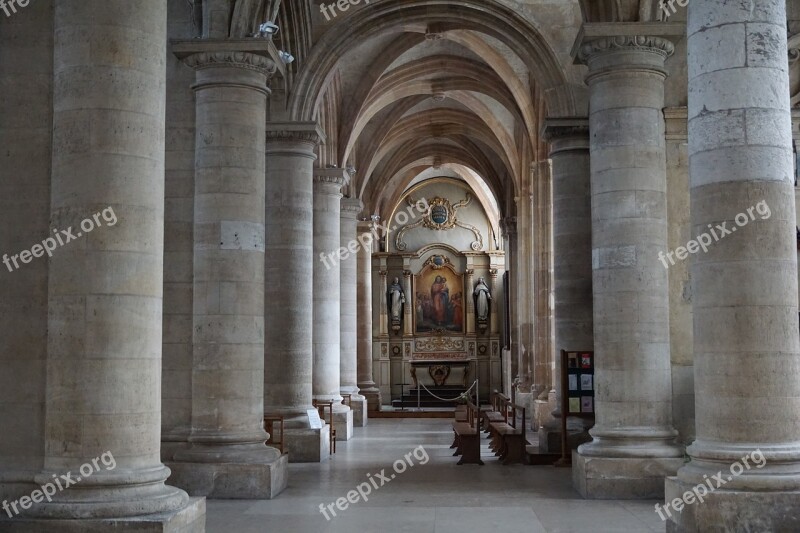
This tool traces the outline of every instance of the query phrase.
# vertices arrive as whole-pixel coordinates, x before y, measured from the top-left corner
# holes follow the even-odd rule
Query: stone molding
[[[555,141],[570,139],[588,139],[589,135],[589,122],[588,118],[578,117],[572,117],[568,118],[560,118],[546,119],[541,129],[541,134],[546,141],[551,143]]]
[[[316,145],[325,143],[326,137],[320,126],[315,123],[267,123],[266,138],[267,142],[274,141],[293,141],[309,143]]]
[[[208,68],[223,67],[238,68],[255,71],[262,74],[270,76],[276,72],[277,67],[274,61],[270,58],[252,53],[236,51],[209,51],[192,54],[181,59],[186,65],[196,70],[200,70]]]
[[[619,35],[597,38],[582,45],[578,54],[578,59],[582,62],[586,62],[594,56],[602,54],[623,51],[638,51],[654,53],[660,55],[665,59],[674,54],[675,48],[673,43],[669,40],[661,37],[641,35]]]
[[[364,203],[360,199],[354,198],[343,198],[341,202],[341,213],[343,217],[348,215],[354,218],[363,211],[364,207]]]

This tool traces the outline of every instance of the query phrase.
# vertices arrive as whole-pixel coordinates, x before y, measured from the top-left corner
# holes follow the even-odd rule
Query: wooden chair
[[[266,443],[268,445],[278,448],[282,455],[284,452],[284,442],[285,438],[284,425],[284,417],[279,415],[272,415],[264,414],[264,425],[265,429],[270,436]],[[279,424],[280,432],[280,441],[276,440],[274,428],[276,423]]]
[[[312,405],[318,409],[320,416],[324,421],[325,417],[325,409],[328,408],[329,416],[328,423],[330,427],[330,433],[329,437],[330,441],[329,446],[331,455],[336,453],[336,431],[333,416],[333,401],[324,401],[312,400]]]

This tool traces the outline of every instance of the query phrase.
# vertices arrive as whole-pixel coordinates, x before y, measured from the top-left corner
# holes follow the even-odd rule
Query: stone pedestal
[[[243,463],[227,463],[219,461],[212,463],[199,463],[173,462],[167,463],[171,470],[170,482],[179,487],[186,487],[189,494],[202,494],[211,499],[242,499],[244,495],[253,495],[251,499],[274,499],[288,486],[288,454],[280,455],[275,460],[272,453],[260,463],[254,460]]]
[[[640,457],[636,458],[589,456],[580,453],[583,444],[578,451],[572,451],[572,466],[573,486],[585,499],[612,499],[617,500],[660,499],[664,493],[664,479],[684,464],[683,458],[674,458]]]
[[[349,408],[345,411],[335,411],[333,417],[336,433],[336,441],[346,441],[351,439],[354,434],[354,412]]]
[[[362,396],[358,399],[354,398],[351,401],[351,408],[353,415],[353,423],[354,427],[365,427],[368,422],[368,403],[366,397]]]
[[[666,519],[666,532],[671,533],[724,533],[736,531],[792,532],[800,530],[800,498],[797,491],[775,491],[763,492],[759,491],[719,490],[702,495],[702,490],[694,491],[698,484],[681,482],[677,477],[671,477],[666,479],[665,504],[670,503],[670,508],[661,507],[661,513]],[[687,495],[686,500],[693,501],[688,494],[696,495],[692,504],[684,504],[680,512],[675,512],[673,502]],[[697,492],[701,493],[703,499],[702,503],[696,499]]]
[[[250,53],[218,51],[219,43],[203,41],[196,52],[185,57],[184,62],[196,70],[196,131],[194,235],[194,325],[192,391],[192,428],[187,449],[177,451],[173,457],[173,482],[194,496],[253,499],[273,497],[286,486],[286,462],[276,449],[265,445],[268,436],[263,427],[264,321],[264,126],[266,118],[267,80],[276,67],[271,59]]]
[[[593,441],[580,446],[574,462],[574,486],[588,498],[651,498],[663,493],[663,477],[673,474],[682,463],[683,448],[675,443],[677,433],[672,426],[672,400],[669,333],[668,273],[657,257],[667,249],[665,146],[663,109],[664,101],[665,59],[675,51],[671,42],[660,37],[635,35],[636,27],[630,27],[631,34],[595,37],[581,43],[579,58],[589,66],[591,146],[592,246],[596,424],[590,432]]]
[[[0,517],[0,530],[18,533],[37,533],[48,532],[71,533],[106,533],[110,531],[125,533],[204,533],[206,517],[206,499],[202,498],[189,498],[187,504],[181,509],[175,512],[137,516],[126,518],[105,518],[101,519],[85,518],[79,520],[63,519],[40,519],[25,517],[17,517],[9,520],[5,512]]]
[[[790,108],[785,2],[771,2],[750,6],[718,0],[689,4],[688,44],[689,54],[689,150],[693,236],[715,232],[719,238],[692,259],[696,418],[696,440],[686,449],[691,459],[667,484],[667,498],[673,499],[710,479],[716,490],[669,519],[668,531],[690,532],[721,531],[800,531],[800,341],[798,330],[796,219]]]
[[[328,460],[331,456],[330,451],[330,425],[325,425],[321,429],[305,428],[287,428],[285,439],[285,451],[288,453],[290,462],[295,463],[316,463]]]
[[[2,530],[49,531],[108,531],[112,523],[117,531],[203,531],[205,507],[202,500],[191,500],[184,491],[164,484],[170,473],[160,459],[164,203],[166,4],[162,2],[113,2],[60,2],[55,5],[55,22],[51,210],[50,224],[55,228],[74,228],[79,241],[58,250],[49,261],[48,310],[47,385],[43,468],[33,481],[40,486],[70,472],[77,485],[28,510],[25,516],[0,523]],[[75,475],[94,463],[91,476]]]

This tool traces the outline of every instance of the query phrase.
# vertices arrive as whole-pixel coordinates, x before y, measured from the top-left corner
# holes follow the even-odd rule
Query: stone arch
[[[401,8],[391,3],[375,5],[368,9],[359,10],[348,19],[348,24],[323,35],[297,78],[288,106],[289,118],[294,121],[314,121],[322,97],[339,61],[356,45],[378,35],[393,31],[400,32],[415,28],[417,32],[424,33],[428,27],[436,27],[439,32],[459,29],[488,34],[502,42],[520,58],[542,88],[550,115],[570,116],[576,114],[579,98],[573,91],[555,54],[543,36],[524,18],[508,7],[493,3],[488,10],[486,0],[462,0],[456,13],[440,0],[404,0]],[[458,18],[458,22],[452,22],[453,18]]]

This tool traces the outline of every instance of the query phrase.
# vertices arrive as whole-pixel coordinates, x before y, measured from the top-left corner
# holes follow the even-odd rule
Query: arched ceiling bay
[[[319,0],[237,0],[234,18],[241,28],[246,14],[273,12],[278,7],[281,22],[311,19],[313,28],[281,27],[280,43],[297,43],[297,34],[310,35],[313,42],[289,70],[292,77],[283,95],[273,98],[272,120],[319,121],[330,139],[321,154],[320,165],[356,168],[346,194],[363,199],[368,213],[386,216],[393,203],[417,177],[435,165],[453,168],[503,216],[514,215],[513,199],[530,180],[532,163],[548,156],[540,133],[543,120],[548,116],[573,116],[586,112],[586,96],[580,68],[554,49],[565,49],[563,41],[576,34],[583,18],[579,0],[567,0],[557,7],[544,0],[374,0],[353,5],[333,19],[323,16]],[[290,11],[301,16],[286,17]]]

